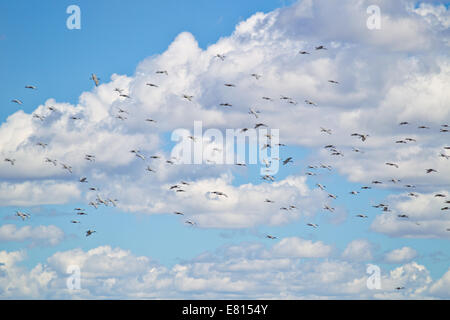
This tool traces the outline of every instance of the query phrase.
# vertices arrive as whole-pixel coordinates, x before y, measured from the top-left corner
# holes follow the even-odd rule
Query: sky
[[[449,9],[447,1],[357,1],[317,0],[281,1],[199,1],[181,3],[177,1],[90,1],[0,2],[0,102],[0,299],[85,299],[224,298],[326,299],[450,299],[450,219],[446,203],[450,198],[450,117]],[[231,149],[194,132],[195,121],[202,121],[203,132],[250,129],[261,122],[272,135],[272,162],[281,161],[272,181],[262,180],[263,160],[243,166],[210,163],[213,157]],[[187,164],[172,156],[179,145],[171,136],[182,129],[189,146],[203,145],[209,151],[202,164]],[[81,29],[70,29],[66,27],[68,5],[80,7]],[[368,28],[369,5],[380,7],[380,29]],[[69,266],[79,266],[81,288],[68,288]],[[380,288],[368,288],[368,265],[379,267]],[[24,221],[14,214],[18,211],[30,214]],[[333,145],[341,155],[332,155],[327,145]],[[93,73],[99,77],[98,87],[90,77]],[[95,161],[85,160],[85,154],[95,155]],[[387,212],[373,206],[385,203]],[[75,208],[81,208],[87,215],[77,215]],[[117,200],[102,204],[98,198]],[[86,237],[86,230],[97,231]]]

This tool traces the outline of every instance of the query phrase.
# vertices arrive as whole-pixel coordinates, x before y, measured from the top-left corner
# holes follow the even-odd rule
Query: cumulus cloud
[[[275,255],[284,256],[294,258],[320,258],[329,256],[332,249],[331,247],[326,245],[321,242],[313,242],[309,240],[305,240],[297,238],[284,238],[273,247],[273,251]]]
[[[0,126],[0,156],[16,160],[14,165],[0,161],[0,199],[3,206],[28,206],[50,204],[66,204],[74,200],[93,201],[97,195],[78,182],[80,176],[88,177],[89,185],[99,188],[101,197],[119,198],[119,209],[132,213],[160,214],[181,211],[201,228],[247,228],[262,225],[284,225],[304,217],[314,217],[326,200],[327,194],[307,186],[309,181],[299,172],[273,182],[236,182],[235,175],[250,172],[250,167],[170,164],[174,142],[167,138],[168,133],[183,127],[193,134],[193,121],[201,121],[204,129],[253,128],[258,121],[280,131],[280,142],[310,150],[310,161],[332,164],[335,171],[350,182],[367,184],[376,179],[384,181],[380,188],[395,193],[388,198],[391,211],[374,217],[370,230],[393,237],[449,238],[449,217],[441,211],[444,204],[434,193],[449,194],[450,178],[448,135],[439,129],[450,120],[448,84],[450,80],[448,8],[430,2],[415,6],[413,1],[305,0],[268,13],[257,13],[239,24],[231,35],[204,49],[200,48],[194,36],[188,32],[179,33],[165,52],[142,61],[131,76],[115,74],[90,92],[83,92],[76,105],[48,99],[29,115],[19,109]],[[365,263],[373,258],[371,244],[363,239],[352,241],[337,259],[330,259],[334,247],[322,242],[287,237],[268,249],[255,245],[248,248],[228,248],[217,254],[210,253],[171,268],[160,266],[147,257],[138,257],[123,249],[105,246],[86,251],[78,249],[57,253],[27,272],[16,264],[25,257],[19,252],[0,252],[0,258],[2,297],[74,297],[65,287],[67,265],[79,265],[84,273],[83,288],[75,297],[113,297],[150,298],[162,297],[313,298],[396,298],[445,297],[448,274],[434,284],[425,266],[414,262],[400,266],[383,276],[383,292],[371,292],[366,286]],[[62,235],[52,228],[41,238],[43,229],[5,225],[0,228],[3,241],[60,242]],[[381,7],[381,31],[366,28],[367,7],[373,3]],[[403,248],[387,254],[386,259],[394,263],[405,263],[414,258],[414,249]],[[335,144],[344,156],[331,156],[322,146]],[[415,184],[418,197],[412,198],[404,192],[404,184]],[[180,193],[169,188],[183,180],[189,182]],[[356,132],[370,135],[365,142],[350,135]],[[260,110],[257,119],[248,113],[250,107]],[[333,135],[322,134],[320,127],[331,128]],[[95,162],[86,161],[85,154],[95,154]],[[283,212],[279,208],[291,205],[296,209]],[[215,57],[218,52],[226,55],[224,62]],[[137,158],[130,150],[138,150],[144,159]],[[435,168],[438,173],[426,174],[426,168]],[[316,45],[325,45],[329,50],[315,50]],[[406,286],[408,290],[397,292],[395,286]],[[395,162],[399,167],[387,167],[385,162]],[[214,196],[213,191],[221,191],[228,196]],[[317,108],[306,104],[305,100],[315,101]],[[299,50],[310,51],[310,55],[298,55]],[[260,79],[252,78],[251,73],[262,74]],[[392,178],[400,179],[402,183],[389,183]],[[396,144],[406,138],[412,139],[408,143]],[[167,74],[156,74],[156,70],[167,70]],[[116,87],[129,97],[119,96]],[[224,83],[234,83],[235,87],[225,87]],[[274,200],[274,204],[265,203],[266,198]],[[408,126],[398,126],[403,121],[409,122]],[[70,165],[72,173],[62,168]],[[287,104],[281,95],[290,97]],[[156,172],[145,171],[148,165]],[[42,121],[32,115],[45,116]],[[431,129],[418,129],[423,124]],[[190,102],[184,95],[193,96]],[[54,165],[45,159],[56,160]]]
[[[442,208],[446,206],[441,197],[436,197],[436,194],[447,194],[447,190],[443,193],[439,192],[425,194],[417,193],[415,198],[404,194],[391,196],[390,198],[393,211],[376,216],[371,225],[371,229],[377,232],[383,233],[393,237],[424,238],[446,238],[450,237],[450,232],[446,229],[450,229],[450,217]],[[398,217],[398,215],[406,215],[407,218]]]
[[[363,239],[359,239],[361,240],[354,240],[348,244],[342,255],[345,259],[352,261],[369,261],[373,259],[372,250],[373,245],[368,241]]]
[[[45,226],[38,226],[34,227],[30,226],[24,226],[19,228],[15,225],[11,224],[7,224],[0,226],[0,242],[30,242],[32,246],[39,245],[48,245],[52,246],[56,245],[62,241],[64,237],[64,232],[59,228],[53,225]]]
[[[266,248],[260,244],[249,243],[226,247],[215,253],[205,253],[192,260],[181,263],[169,268],[160,265],[148,257],[135,255],[127,250],[105,246],[99,247],[86,251],[75,249],[56,253],[47,259],[47,264],[38,264],[30,272],[21,268],[16,264],[24,258],[24,253],[0,251],[0,261],[6,264],[0,268],[4,273],[0,278],[0,288],[9,290],[2,290],[1,297],[42,298],[72,299],[77,298],[130,298],[134,299],[165,298],[223,298],[300,299],[335,298],[346,299],[375,298],[388,299],[411,298],[435,298],[444,297],[448,292],[445,286],[449,274],[433,282],[426,267],[415,263],[406,264],[388,272],[383,270],[381,281],[383,287],[379,290],[369,290],[366,284],[367,280],[366,265],[359,263],[351,264],[343,260],[326,258],[329,248],[321,242],[311,242],[296,238],[286,238],[270,249]],[[81,273],[81,290],[69,290],[66,285],[67,279],[70,275],[68,266],[79,266]],[[404,286],[407,290],[400,292],[394,288]],[[303,257],[302,262],[297,258]]]
[[[415,258],[417,255],[417,251],[409,247],[401,247],[403,248],[393,250],[389,252],[385,255],[385,261],[389,263],[403,263],[408,262]]]

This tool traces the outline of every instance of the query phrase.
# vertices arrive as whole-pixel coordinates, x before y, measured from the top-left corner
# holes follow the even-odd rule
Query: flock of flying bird
[[[100,205],[111,206],[117,206],[118,200],[109,198],[103,199],[98,193],[96,199],[87,205],[96,208]],[[169,190],[179,193],[186,192],[186,187],[190,186],[188,182],[182,181],[180,183],[170,186]],[[308,166],[307,176],[316,176],[314,170],[323,169],[332,171],[332,166],[321,164],[317,166]],[[344,156],[344,153],[335,146],[331,144],[323,147],[329,151],[331,156]],[[155,155],[147,157],[138,150],[129,151],[142,160],[151,159],[160,159],[162,156]],[[437,193],[435,197],[444,199],[443,211],[450,211],[450,202],[445,194]],[[208,193],[208,197],[223,198],[228,198],[228,194],[215,190]],[[128,111],[118,107],[118,113],[115,117],[120,120],[127,120]],[[362,133],[353,133],[350,135],[364,142],[370,138],[370,134]],[[449,161],[450,156],[445,153],[450,150],[450,146],[445,146],[438,156]],[[124,93],[124,89],[117,88],[113,89],[121,98],[131,99],[130,95]],[[248,113],[258,120],[262,112],[251,107]],[[373,206],[380,209],[384,212],[391,212],[389,205],[381,203]],[[405,144],[417,142],[414,138],[406,138],[402,140],[395,141],[396,144]],[[293,105],[299,104],[293,99],[282,95],[279,99]],[[293,158],[289,157],[285,159],[271,158],[279,161],[285,166],[293,162]],[[17,210],[16,215],[24,220],[30,218],[29,214]],[[90,162],[96,162],[96,155],[86,154],[83,159]],[[267,174],[260,177],[267,182],[276,181],[273,175]],[[44,161],[55,166],[59,165],[58,160],[46,157]],[[100,80],[96,74],[92,74],[90,79],[94,82],[95,86],[99,86]],[[450,129],[448,124],[443,124],[440,129],[440,133],[448,133]],[[60,163],[62,169],[72,173],[72,167],[64,163]],[[181,98],[193,102],[194,96],[182,93]],[[336,210],[329,204],[324,204],[323,209],[332,213]],[[280,210],[289,211],[297,209],[294,205],[280,207]],[[322,127],[319,132],[329,135],[333,134],[332,130]],[[85,209],[75,208],[76,214],[80,216],[86,215]],[[315,107],[319,106],[314,102],[305,98],[305,105]],[[430,168],[424,168],[426,174],[437,174],[437,170]],[[399,164],[391,162],[385,162],[387,167],[400,168]],[[270,135],[266,135],[269,142],[262,147],[263,149],[272,147]],[[33,114],[33,118],[44,121],[46,116],[38,114]],[[155,74],[169,76],[169,72],[165,70],[158,70]],[[12,158],[5,158],[4,160],[14,166],[17,161]],[[260,122],[254,125],[255,129],[269,126]],[[227,57],[223,54],[218,54],[214,57],[224,61]],[[156,83],[145,83],[149,88],[159,88]],[[258,80],[263,76],[254,72],[250,76]],[[318,182],[316,186],[326,193],[326,187]],[[88,183],[87,177],[80,177],[79,183]],[[221,107],[233,107],[230,103],[225,102],[220,104]],[[45,149],[47,144],[39,141],[36,145]],[[428,126],[420,125],[417,129],[424,130],[430,130]],[[186,219],[185,223],[193,226],[198,223]],[[85,236],[89,236],[97,231],[88,229]],[[329,50],[323,46],[316,46],[314,50]],[[339,85],[339,81],[327,80],[331,85]],[[403,219],[410,218],[405,214],[398,214],[398,218]],[[383,181],[373,180],[372,185],[381,185]],[[14,98],[11,102],[22,105],[22,101]],[[306,224],[313,228],[318,228],[319,224],[311,223]],[[307,55],[312,53],[305,51],[299,51],[298,55]],[[232,88],[237,86],[231,83],[225,83],[224,86]],[[26,85],[26,89],[37,90],[36,86]],[[171,165],[175,164],[175,159],[170,159],[165,162]],[[152,123],[158,123],[153,119],[147,117],[145,121]],[[330,199],[337,199],[336,195],[327,192]],[[267,204],[275,204],[272,199],[264,199]],[[357,214],[358,218],[368,218],[367,214]],[[275,101],[272,98],[265,96],[261,99],[268,101]],[[401,180],[393,178],[390,182],[398,184]],[[368,190],[373,186],[362,186],[360,190]],[[47,107],[50,112],[57,112],[55,107]],[[148,165],[145,170],[149,172],[156,172]],[[407,184],[404,188],[413,189],[415,185]],[[277,237],[269,234],[265,238],[272,239],[277,239]],[[183,212],[175,210],[174,214],[184,216]],[[90,187],[88,191],[98,191],[97,187]],[[357,195],[362,191],[351,191],[351,195]],[[407,126],[411,124],[405,121],[398,125]],[[353,148],[353,152],[362,153],[361,149]],[[418,197],[416,193],[410,191],[409,196]],[[82,118],[73,116],[69,118],[75,121]],[[269,167],[270,162],[264,159],[265,167]],[[188,136],[192,141],[196,142],[196,137]],[[240,133],[245,133],[249,128],[243,128]],[[71,220],[71,223],[80,223],[80,220]],[[237,163],[238,166],[246,166],[246,163]],[[278,146],[286,146],[279,142]],[[445,230],[450,232],[450,227]]]

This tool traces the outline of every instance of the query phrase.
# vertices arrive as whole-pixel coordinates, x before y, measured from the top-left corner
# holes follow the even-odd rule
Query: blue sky
[[[328,41],[319,28],[312,34],[307,34],[310,25],[300,17],[290,25],[299,24],[299,29],[286,27],[294,9],[299,11],[294,1],[196,1],[192,2],[135,0],[130,3],[116,0],[39,2],[21,1],[3,1],[0,6],[0,79],[2,86],[0,93],[0,121],[4,126],[7,118],[20,109],[29,114],[52,97],[56,104],[78,104],[80,95],[84,92],[101,95],[88,77],[95,72],[103,83],[109,83],[113,74],[134,78],[137,66],[145,59],[157,65],[171,60],[162,56],[181,32],[192,33],[204,53],[211,45],[226,49],[235,44],[224,44],[238,25],[258,12],[269,13],[279,8],[285,9],[276,27],[285,30],[286,44],[274,36],[274,42],[280,41],[280,52],[291,46],[310,48],[322,41],[337,51],[335,62],[343,65],[332,70],[335,75],[343,75],[347,65],[350,46],[358,47],[363,52],[360,57],[368,56],[379,48],[392,47],[391,39],[362,40],[358,31],[338,31],[336,42]],[[138,256],[144,256],[169,268],[225,246],[259,243],[268,248],[277,243],[264,238],[269,233],[281,239],[295,237],[331,245],[334,251],[327,259],[338,259],[352,241],[363,239],[371,244],[372,260],[363,262],[379,264],[384,274],[400,265],[385,262],[385,253],[407,246],[417,252],[414,261],[425,266],[433,280],[443,277],[450,268],[449,237],[415,235],[409,238],[388,230],[377,232],[371,227],[381,214],[379,209],[372,208],[376,203],[393,201],[399,207],[415,210],[392,196],[404,194],[406,190],[391,186],[364,191],[355,196],[348,194],[378,177],[367,176],[374,171],[383,178],[388,174],[371,163],[357,176],[345,169],[350,165],[359,164],[351,154],[349,135],[338,135],[336,141],[345,147],[350,162],[338,162],[332,172],[318,170],[318,175],[307,178],[305,184],[312,192],[318,182],[327,186],[327,192],[338,195],[338,199],[329,202],[338,210],[334,216],[320,209],[323,203],[315,203],[313,217],[301,216],[278,225],[262,223],[247,228],[188,227],[181,218],[169,211],[133,210],[126,194],[123,207],[100,207],[96,210],[88,206],[84,195],[61,204],[1,205],[0,212],[1,225],[32,226],[55,225],[64,232],[64,239],[53,246],[20,241],[0,241],[0,251],[12,252],[25,249],[28,257],[18,264],[30,269],[57,253],[80,248],[85,252],[100,246],[120,247]],[[276,177],[279,181],[306,174],[308,165],[323,163],[322,142],[313,142],[308,138],[313,134],[307,123],[299,123],[311,116],[310,110],[303,116],[274,120],[280,127],[280,142],[287,141],[289,146],[281,149],[281,158],[294,157],[293,165],[282,166]],[[429,36],[430,48],[426,53],[415,47],[401,48],[381,58],[402,70],[402,63],[410,63],[410,55],[428,67],[436,61],[448,61],[448,52],[439,39],[438,27],[432,26],[434,34]],[[345,99],[337,94],[323,103],[333,116],[333,98],[344,113],[327,119],[326,125],[348,124],[343,129],[353,130],[352,122],[345,120],[348,110],[366,104],[367,100]],[[260,185],[259,166],[254,165],[247,168],[223,167],[223,172],[234,175],[231,187],[237,188],[244,184]],[[71,178],[54,175],[28,178],[25,174],[2,171],[2,181],[14,185],[29,181],[41,182],[47,179],[68,184],[76,182],[81,174],[78,170]],[[400,174],[404,181],[417,181],[421,188],[416,191],[424,195],[441,190],[448,190],[450,182],[440,170],[442,177],[431,180],[421,176],[416,180],[411,172]],[[384,146],[385,130],[380,129],[376,146],[367,146],[367,161],[374,161],[383,149],[394,158],[409,161],[391,145]],[[362,90],[369,98],[379,89],[386,95],[374,104],[382,108],[392,96],[387,88],[378,87],[368,79],[353,87],[344,87],[343,91]],[[88,171],[105,184],[103,174],[112,172],[110,185],[102,188],[117,191],[123,182],[120,172],[127,165]],[[322,74],[333,67],[325,56],[308,64],[292,61],[292,67]],[[66,25],[66,7],[73,4],[81,7],[81,30],[67,30]],[[145,182],[141,181],[143,174],[134,176],[135,168],[129,176],[148,187],[148,198],[158,197],[151,188],[155,183],[151,175]],[[314,92],[293,87],[291,82],[281,94],[295,95],[296,99],[307,99],[300,92]],[[169,152],[173,144],[169,139],[171,131],[158,132],[163,142],[160,151]],[[395,85],[408,87],[407,82],[384,70],[383,76]],[[24,223],[13,216],[16,210],[28,212],[33,216]],[[441,119],[426,119],[434,124],[450,122],[449,113],[443,109]],[[411,78],[418,78],[433,68],[419,68],[414,65]],[[289,66],[275,66],[277,58],[269,55],[265,61],[273,62],[275,70],[289,73]],[[210,173],[203,167],[182,169],[197,172],[200,180]],[[201,75],[193,82],[205,85],[216,74],[214,70],[206,78]],[[86,208],[87,217],[76,217],[73,210],[78,207]],[[241,112],[246,115],[248,98],[242,95],[235,101],[244,101]],[[191,44],[184,38],[178,41],[186,48],[188,59]],[[407,14],[393,6],[385,9],[391,14]],[[98,231],[87,239],[83,233],[90,228]],[[421,39],[426,30],[419,29],[413,39]],[[360,121],[374,131],[370,118]],[[286,78],[280,77],[272,82],[274,88]],[[12,98],[23,100],[23,106],[11,103]],[[319,225],[319,229],[312,229],[305,224],[313,222]],[[83,220],[79,226],[69,223],[70,219]],[[400,111],[390,119],[413,113]],[[357,219],[355,214],[368,214],[368,219]],[[37,90],[24,89],[27,84],[37,85]],[[276,202],[273,211],[288,203]],[[255,36],[256,46],[265,41]],[[439,77],[443,74],[430,72],[429,76]],[[396,127],[389,134],[401,134]],[[334,166],[335,158],[327,158],[328,162]],[[266,28],[271,36],[277,34],[272,29]],[[122,205],[121,194],[114,194]],[[319,63],[329,63],[323,70]],[[189,89],[198,88],[189,82]],[[249,23],[249,29],[259,27]],[[147,76],[159,80],[153,73]],[[10,155],[4,149],[1,156]],[[244,41],[237,36],[236,43]],[[240,50],[233,49],[231,56]],[[429,144],[422,149],[435,147]],[[448,17],[448,10],[441,16]],[[292,136],[297,131],[298,139]],[[210,172],[217,177],[217,171]]]

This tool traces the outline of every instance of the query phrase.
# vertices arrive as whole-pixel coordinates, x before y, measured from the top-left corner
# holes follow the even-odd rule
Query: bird
[[[410,124],[408,123],[410,122],[403,121],[402,123],[401,121],[399,125],[402,126]]]
[[[227,87],[236,87],[234,84],[228,83],[223,84]]]
[[[398,217],[401,218],[409,218],[409,216],[404,214],[399,214]]]
[[[39,119],[40,121],[44,121],[45,117],[45,116],[37,114],[33,114],[33,118]]]
[[[266,238],[273,240],[278,238],[277,237],[270,235],[266,235]]]
[[[363,218],[368,218],[368,216],[367,215],[359,214],[357,215],[356,216],[356,217]]]
[[[363,142],[367,140],[366,139],[370,136],[368,134],[364,134],[354,133],[350,135],[352,136],[356,136],[360,138]]]
[[[335,208],[330,207],[327,205],[326,205],[322,208],[325,210],[329,210],[327,211],[334,212],[335,210]]]
[[[268,126],[262,123],[259,123],[255,124],[254,130],[255,129],[257,129],[261,127],[266,127]]]
[[[319,187],[323,192],[326,188],[327,187],[322,185],[318,183],[317,183],[316,186]]]
[[[71,174],[72,172],[72,167],[68,165],[64,164],[61,164],[63,169],[64,169],[70,172]]]
[[[316,47],[315,46],[315,50],[328,50],[325,46],[321,45]]]
[[[263,96],[262,99],[269,101],[273,101],[273,99],[269,97]]]
[[[17,99],[13,99],[12,101],[11,99],[11,102],[16,103],[20,105],[24,104],[23,103],[21,100]]]
[[[319,225],[318,224],[308,223],[307,224],[307,225],[313,227],[314,228],[318,228]]]
[[[90,204],[89,205],[94,207],[96,210],[98,207],[97,203],[96,203],[92,201],[88,203]]]
[[[387,161],[386,165],[391,166],[396,168],[400,168],[399,167],[397,164],[388,162]]]
[[[55,167],[57,164],[57,160],[53,160],[49,158],[45,158],[44,162],[45,161],[47,163],[52,163]]]
[[[423,126],[420,126],[417,128],[422,129],[431,129],[429,127],[425,126],[421,125]]]
[[[17,210],[15,215],[21,218],[22,220],[23,221],[30,218],[30,215],[26,213],[18,211]]]
[[[349,194],[356,195],[360,193],[361,192],[357,191],[352,191],[348,193],[351,193]]]
[[[85,160],[87,160],[91,162],[95,162],[95,158],[97,158],[93,155],[86,154],[85,156]]]
[[[79,179],[79,182],[83,183],[87,183],[88,182],[86,177],[83,177]]]
[[[150,166],[147,166],[146,171],[153,172],[155,173],[157,171],[153,170]]]
[[[178,211],[174,211],[174,214],[177,215],[184,215],[184,213]]]
[[[197,224],[196,223],[192,221],[188,220],[186,220],[185,223],[193,226]]]
[[[183,98],[187,99],[188,101],[192,102],[192,100],[194,97],[195,96],[186,95],[188,94],[183,94]]]
[[[305,103],[309,105],[317,106],[317,104],[309,100],[305,100]]]
[[[248,113],[255,116],[255,118],[258,118],[258,114],[260,114],[260,111],[252,109],[253,108],[250,108]]]
[[[97,76],[97,75],[93,73],[94,74],[92,74],[90,79],[94,81],[96,87],[98,87],[99,83],[99,79],[100,80]]]
[[[275,203],[275,201],[269,199],[265,199],[265,202],[268,203]]]
[[[227,198],[229,198],[227,197],[229,196],[224,193],[220,191],[214,191],[210,193],[217,195],[218,196],[223,196]]]
[[[321,128],[321,132],[326,133],[330,135],[332,134],[332,130],[330,129],[326,129],[322,127]]]
[[[215,57],[220,59],[220,60],[224,61],[226,57],[224,54],[216,54]]]
[[[438,171],[434,169],[426,169],[426,173],[428,174],[433,173],[437,173]]]
[[[257,80],[259,80],[262,76],[258,74],[254,73],[250,75],[255,78]]]
[[[93,230],[87,230],[86,233],[86,237],[90,236],[97,231]]]
[[[143,160],[145,160],[145,156],[139,153],[141,152],[137,150],[131,150],[130,152],[135,154],[136,156],[137,157]]]
[[[10,162],[11,165],[15,165],[15,163],[16,159],[6,158],[3,160],[6,162]]]
[[[155,72],[157,73],[155,74],[164,74],[168,76],[168,71],[164,70],[159,70]]]
[[[145,121],[150,122],[157,123],[157,121],[153,119],[149,118],[145,119]]]
[[[226,103],[221,103],[220,106],[231,107],[232,107],[232,104]]]
[[[299,51],[298,54],[302,55],[311,54],[309,52],[305,51]]]
[[[158,85],[151,83],[146,83],[146,85],[152,87],[157,87],[155,88],[160,87]]]
[[[262,179],[266,181],[274,181],[275,179],[275,177],[271,175],[266,175],[262,176]]]
[[[117,207],[117,204],[118,200],[116,199],[107,198],[109,199],[105,200],[109,203],[110,203],[115,207]]]
[[[74,224],[78,224],[81,222],[76,220],[71,220],[70,222]]]
[[[334,80],[329,80],[327,81],[333,84],[338,84],[340,83]]]
[[[283,165],[285,165],[289,163],[293,163],[293,158],[291,157],[289,157],[283,161]]]
[[[37,87],[33,85],[26,85],[25,88],[29,89],[33,89],[33,90],[37,89]]]
[[[41,147],[45,149],[48,145],[48,144],[40,142],[37,142],[36,145]]]

